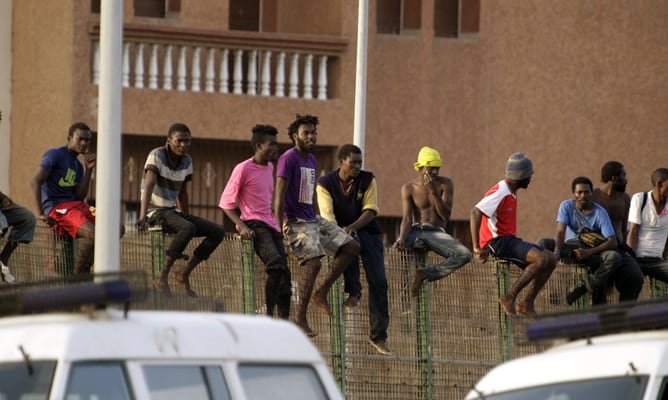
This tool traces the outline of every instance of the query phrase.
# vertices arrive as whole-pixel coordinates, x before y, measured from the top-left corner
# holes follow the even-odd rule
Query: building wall
[[[400,216],[399,186],[417,175],[412,166],[421,146],[428,145],[440,149],[444,162],[441,172],[455,180],[454,220],[467,221],[470,209],[492,185],[502,178],[507,157],[516,150],[525,152],[534,159],[536,173],[529,189],[519,193],[518,235],[530,241],[554,234],[554,221],[559,201],[571,197],[570,182],[575,176],[586,175],[598,184],[601,164],[615,158],[627,166],[630,193],[648,188],[651,171],[667,164],[661,144],[665,142],[668,45],[668,3],[661,0],[626,2],[564,0],[480,1],[480,35],[460,39],[434,37],[432,12],[435,0],[422,0],[421,29],[406,35],[375,34],[376,0],[370,0],[365,166],[379,178],[381,215]],[[27,185],[45,149],[64,143],[66,128],[77,119],[96,126],[97,87],[90,83],[90,32],[96,22],[87,1],[64,0],[59,2],[24,0],[14,3],[12,130],[11,184],[17,201],[32,201]],[[336,98],[324,101],[124,88],[123,93],[123,133],[141,135],[164,135],[171,122],[182,121],[190,125],[195,138],[247,140],[251,125],[268,122],[279,127],[281,143],[290,143],[284,129],[298,112],[321,116],[319,143],[336,146],[353,140],[355,58],[357,5],[349,2],[320,0],[306,3],[293,0],[279,3],[277,26],[278,32],[335,35],[349,41],[340,59]],[[158,20],[132,17],[131,0],[125,0],[125,23],[185,29],[225,29],[228,20],[226,2],[210,0],[183,1],[179,20]]]

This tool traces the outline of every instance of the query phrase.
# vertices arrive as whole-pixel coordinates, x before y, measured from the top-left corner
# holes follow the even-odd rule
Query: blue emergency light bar
[[[62,287],[52,288],[39,288],[17,292],[12,292],[0,295],[0,315],[27,314],[74,307],[85,305],[105,305],[113,303],[125,303],[129,301],[131,296],[130,284],[125,280],[117,279],[97,283],[93,282],[73,283]]]
[[[641,303],[589,310],[583,313],[562,314],[551,317],[547,316],[540,320],[528,323],[526,330],[528,339],[533,341],[549,339],[566,338],[571,339],[589,337],[600,335],[633,331],[668,328],[668,303],[664,300],[660,302]]]

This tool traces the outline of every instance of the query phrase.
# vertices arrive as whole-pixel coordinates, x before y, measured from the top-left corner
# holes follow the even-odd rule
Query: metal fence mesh
[[[424,286],[419,297],[410,297],[409,290],[417,264],[437,262],[437,257],[430,253],[406,253],[386,248],[385,258],[389,289],[390,323],[387,340],[394,356],[380,356],[368,343],[369,321],[364,271],[362,269],[363,295],[359,307],[347,308],[342,307],[342,285],[339,279],[329,296],[336,316],[330,319],[313,307],[309,309],[309,323],[319,335],[312,340],[328,362],[347,399],[443,399],[462,398],[479,378],[496,365],[508,359],[543,351],[547,344],[528,342],[525,334],[526,318],[507,318],[499,309],[497,299],[518,276],[521,270],[502,261],[472,262],[445,279]],[[133,280],[133,285],[145,286],[144,296],[130,307],[136,309],[169,309],[264,314],[264,264],[252,252],[250,244],[228,235],[211,257],[196,268],[191,276],[191,286],[199,295],[198,299],[186,297],[171,277],[170,284],[174,296],[167,298],[151,290],[151,281],[159,271],[170,236],[159,231],[141,232],[129,228],[121,241],[121,271],[142,276]],[[18,282],[56,280],[71,272],[77,242],[57,237],[46,227],[39,227],[33,244],[19,246],[9,262]],[[565,293],[582,280],[587,271],[575,265],[560,263],[537,299],[536,306],[539,313],[565,311],[570,309],[587,307],[588,299],[584,298],[572,307],[565,304]],[[293,286],[293,314],[297,304],[301,269],[294,258],[289,257]],[[646,299],[665,295],[665,285],[647,280],[640,298]],[[186,250],[189,255],[201,239],[194,239]],[[177,272],[186,262],[178,261],[174,268]],[[616,302],[615,294],[610,292],[610,302]],[[3,285],[3,290],[10,290],[10,285]],[[96,260],[98,266],[106,261]]]

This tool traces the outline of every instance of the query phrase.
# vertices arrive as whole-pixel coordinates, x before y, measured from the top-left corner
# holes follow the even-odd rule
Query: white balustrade
[[[219,93],[229,93],[229,70],[228,57],[229,49],[222,49],[220,53],[221,60],[220,61],[219,86]]]
[[[143,43],[138,43],[136,46],[135,62],[134,77],[134,87],[139,89],[144,88],[144,71],[143,48]]]
[[[173,90],[175,85],[178,91],[200,92],[203,86],[206,93],[252,95],[296,98],[326,100],[328,95],[328,56],[311,52],[292,52],[278,51],[274,53],[271,49],[236,48],[232,49],[220,47],[204,46],[187,46],[180,44],[168,44],[133,41],[124,43],[122,63],[122,87],[131,87],[138,89],[163,90]],[[94,41],[92,51],[92,83],[99,86],[100,72],[100,54],[99,41]],[[175,61],[173,57],[174,46],[179,50]],[[145,47],[150,51],[145,58],[144,53]],[[176,66],[176,77],[174,77],[174,66]],[[233,57],[230,61],[230,50]],[[289,66],[285,65],[289,58]],[[216,62],[220,63],[216,70]]]
[[[155,44],[151,44],[151,51],[149,63],[149,83],[148,87],[153,90],[158,89],[158,62],[157,60],[158,56],[157,54],[158,50],[158,46]]]
[[[215,50],[212,48],[207,49],[207,63],[205,81],[205,91],[208,93],[214,93],[214,80],[215,76],[214,67]]]

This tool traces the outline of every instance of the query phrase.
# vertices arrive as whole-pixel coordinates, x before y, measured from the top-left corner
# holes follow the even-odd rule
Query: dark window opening
[[[377,2],[376,17],[376,28],[378,33],[385,34],[403,34],[412,33],[420,30],[421,26],[421,0],[380,0]]]
[[[480,4],[480,0],[441,0],[434,3],[434,33],[436,37],[444,37],[455,38],[479,33]]]

